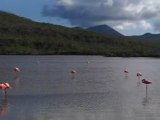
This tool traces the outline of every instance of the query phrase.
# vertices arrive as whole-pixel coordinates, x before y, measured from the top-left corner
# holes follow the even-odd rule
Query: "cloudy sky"
[[[73,26],[88,27],[96,25],[106,24],[112,27],[118,31],[125,35],[139,35],[143,34],[147,32],[156,33],[160,33],[160,1],[158,0],[1,0],[0,3],[0,10],[11,12],[18,15],[29,18],[36,21],[43,22],[47,22],[66,26],[71,27]]]

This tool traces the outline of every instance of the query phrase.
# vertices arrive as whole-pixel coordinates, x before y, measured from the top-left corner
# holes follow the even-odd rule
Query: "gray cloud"
[[[157,0],[58,0],[56,4],[54,5],[46,5],[43,7],[42,14],[44,16],[57,17],[69,20],[72,25],[76,25],[86,27],[98,24],[99,23],[106,23],[111,21],[120,24],[123,20],[123,24],[126,21],[135,21],[153,19],[158,16],[159,16],[160,10],[160,2],[157,2]]]

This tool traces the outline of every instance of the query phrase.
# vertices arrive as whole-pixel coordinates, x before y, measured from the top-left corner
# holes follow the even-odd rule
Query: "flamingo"
[[[127,73],[128,74],[129,73],[127,69],[124,70],[125,76],[126,77],[128,77]]]
[[[127,69],[126,70],[125,68],[124,73],[129,73]]]
[[[152,82],[145,79],[142,79],[142,83],[147,84],[145,85],[152,84]]]
[[[137,75],[138,79],[139,78],[144,75],[140,72],[138,72]]]
[[[0,85],[0,89],[4,90],[5,95],[5,97],[7,93],[7,89],[11,88],[10,84],[8,83],[1,83]]]
[[[146,97],[146,101],[149,101],[147,100],[148,98],[148,85],[151,84],[152,84],[152,82],[148,80],[144,79],[142,79],[142,84],[143,82],[146,86],[146,95],[145,99]]]
[[[72,70],[71,73],[73,74],[77,73],[76,70]]]
[[[15,68],[14,66],[14,71],[17,72],[21,72],[20,68],[16,66]]]

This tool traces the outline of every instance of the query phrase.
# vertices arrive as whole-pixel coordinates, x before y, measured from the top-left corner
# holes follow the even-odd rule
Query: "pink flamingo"
[[[146,99],[148,99],[148,85],[151,84],[152,84],[152,82],[145,79],[142,79],[142,84],[143,82],[146,86]]]
[[[138,79],[139,78],[144,75],[140,72],[138,72],[137,75]]]
[[[4,90],[5,96],[7,95],[7,89],[11,88],[11,87],[9,83],[1,83],[0,85],[0,89]]]
[[[20,68],[18,67],[14,67],[14,71],[17,72],[21,72]]]
[[[145,79],[142,79],[142,83],[147,84],[145,85],[152,84],[152,82]]]

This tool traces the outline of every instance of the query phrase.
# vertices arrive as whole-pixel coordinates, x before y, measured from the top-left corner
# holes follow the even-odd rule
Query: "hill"
[[[159,34],[145,33],[145,34],[137,36],[132,36],[132,38],[140,40],[149,41],[157,41],[158,42],[159,41],[160,43],[160,34]]]
[[[119,37],[120,36],[124,36],[112,28],[107,25],[99,25],[97,26],[87,28],[87,30],[95,32],[101,33],[107,36],[115,36]]]
[[[159,49],[160,51],[160,47],[156,44],[147,43],[139,40],[133,40],[129,37],[119,36],[120,37],[108,36],[78,28],[69,28],[62,26],[45,23],[41,23],[33,21],[29,19],[12,14],[0,11],[0,54],[7,54],[19,55],[23,54],[30,55],[59,55],[63,54],[68,55],[66,54],[75,55],[94,55],[117,56],[127,56],[125,57],[134,56],[160,56]]]

